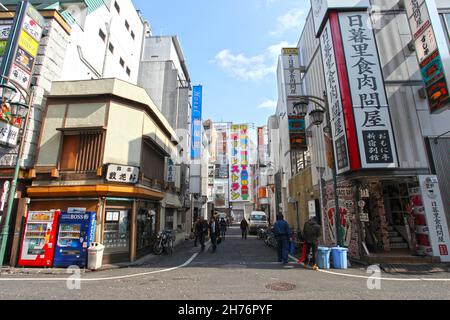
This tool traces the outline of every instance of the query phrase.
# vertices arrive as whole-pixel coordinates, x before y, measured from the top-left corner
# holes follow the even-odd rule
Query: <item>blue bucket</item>
[[[317,263],[320,269],[330,269],[330,257],[331,249],[326,247],[320,247],[318,248]]]
[[[331,251],[333,262],[333,268],[336,269],[346,269],[348,268],[347,255],[348,249],[346,248],[336,247],[331,249]]]

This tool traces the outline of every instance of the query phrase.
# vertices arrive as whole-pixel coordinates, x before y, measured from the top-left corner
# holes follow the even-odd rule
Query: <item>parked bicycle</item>
[[[260,228],[257,233],[257,238],[261,240],[264,240],[266,237],[267,233],[267,229],[265,228]]]
[[[175,238],[171,230],[164,230],[158,233],[156,241],[153,247],[154,254],[156,255],[160,255],[164,253],[170,255],[173,253]]]
[[[275,248],[277,247],[277,242],[275,236],[275,235],[271,229],[268,229],[266,233],[266,238],[264,240],[265,244],[270,247]]]

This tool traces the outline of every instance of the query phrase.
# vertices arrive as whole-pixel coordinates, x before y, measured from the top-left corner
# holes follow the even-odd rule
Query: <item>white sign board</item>
[[[308,208],[309,214],[309,218],[315,217],[316,215],[316,204],[315,200],[311,200],[309,201],[308,202]]]
[[[9,35],[12,27],[11,25],[0,25],[0,40],[8,40]]]
[[[40,41],[42,33],[42,29],[39,25],[39,24],[34,21],[30,16],[26,15],[25,16],[23,25],[23,29],[36,40],[39,41]]]
[[[121,165],[109,164],[107,171],[106,180],[109,182],[114,182],[121,183],[134,184],[138,183],[139,179],[139,168],[130,166],[125,166]]]
[[[314,20],[315,32],[317,38],[320,36],[322,28],[324,24],[329,10],[355,10],[356,8],[361,9],[366,9],[370,7],[370,3],[369,0],[311,0],[312,12]]]
[[[6,145],[12,147],[16,146],[18,142],[20,128],[9,124],[3,121],[0,121],[0,145]]]
[[[330,110],[331,122],[335,156],[337,160],[337,173],[340,174],[350,170],[349,158],[345,123],[341,93],[334,47],[331,31],[330,22],[328,21],[324,29],[320,38],[322,55],[324,63],[324,68],[326,84],[328,103]]]
[[[282,48],[282,54],[283,52],[282,58],[284,74],[284,79],[286,91],[286,98],[295,97],[301,95],[301,76],[300,72],[299,49],[297,48]]]
[[[374,34],[369,15],[366,11],[339,13],[339,19],[343,45],[345,54],[354,115],[359,144],[360,155],[362,168],[394,168],[398,166],[395,143],[383,77]]]
[[[450,256],[449,252],[450,248],[450,240],[449,231],[446,218],[440,189],[437,177],[435,176],[419,176],[420,186],[421,186],[423,202],[425,210],[428,228],[434,256],[439,256],[442,262],[450,262]]]

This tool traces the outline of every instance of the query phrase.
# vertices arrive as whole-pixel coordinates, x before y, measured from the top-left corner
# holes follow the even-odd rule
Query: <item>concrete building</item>
[[[179,191],[179,185],[171,185],[165,182],[164,171],[166,158],[177,154],[179,148],[175,132],[144,90],[129,83],[116,79],[54,82],[51,91],[48,96],[36,164],[31,170],[32,184],[27,191],[31,201],[29,208],[33,211],[60,209],[64,211],[71,207],[84,208],[97,214],[96,240],[106,246],[104,262],[134,260],[152,250],[152,239],[156,233],[164,228],[172,229],[184,239],[183,221],[175,213],[160,215],[163,207],[173,205],[166,196],[167,192],[175,194]],[[113,217],[118,212],[120,216]]]
[[[349,77],[351,91],[358,80],[354,74],[341,72],[342,65],[330,62],[328,47],[333,44],[337,59],[344,59],[344,63],[350,64],[351,55],[342,56],[339,52],[352,49],[347,43],[336,41],[335,35],[344,36],[346,23],[356,23],[351,17],[363,20],[374,27],[374,38],[368,31],[363,40],[375,44],[375,49],[371,50],[371,57],[376,57],[377,51],[380,59],[372,61],[370,66],[380,66],[380,73],[386,94],[390,120],[381,126],[391,135],[391,147],[396,150],[393,155],[386,155],[384,166],[377,155],[373,155],[377,148],[371,142],[373,149],[360,145],[360,150],[353,155],[350,150],[350,167],[353,157],[372,163],[347,171],[341,167],[347,164],[341,153],[342,146],[335,145],[338,169],[338,193],[342,240],[352,258],[373,262],[382,261],[412,261],[421,262],[448,258],[443,248],[447,247],[448,229],[444,216],[449,219],[450,211],[447,197],[450,180],[448,162],[441,160],[449,157],[449,131],[450,112],[447,107],[438,114],[430,112],[430,101],[427,97],[414,43],[409,27],[406,1],[382,1],[372,0],[359,11],[348,13],[345,8],[330,9],[330,24],[321,25],[311,10],[298,43],[299,59],[301,66],[301,95],[323,97],[323,92],[327,90],[329,100],[335,96],[330,93],[330,75],[338,74],[331,69],[338,65],[339,81],[333,83],[343,84],[342,77]],[[312,124],[310,117],[306,117],[306,134],[308,138],[308,159],[303,166],[297,166],[298,162],[287,156],[287,146],[282,145],[288,134],[285,117],[290,111],[287,105],[280,102],[277,110],[280,132],[280,163],[276,168],[281,176],[281,193],[284,210],[287,197],[293,197],[303,205],[313,199],[320,208],[315,211],[321,217],[325,244],[331,245],[336,243],[335,207],[330,158],[330,143],[324,132],[325,123],[319,127]],[[449,30],[448,25],[450,7],[448,1],[433,1],[437,7],[427,9],[438,19],[431,19],[435,35],[445,34],[448,41]],[[333,139],[337,139],[338,121],[341,115],[346,118],[358,109],[345,109],[347,99],[352,97],[341,88],[341,94],[344,108],[341,114],[337,108],[330,111]],[[423,190],[426,186],[437,192],[437,179],[441,190],[441,195],[436,195],[435,207],[426,207],[427,197]],[[350,138],[361,139],[356,132],[348,131],[353,124],[345,120],[348,135],[348,149],[357,148]],[[326,35],[336,22],[344,29],[326,40]],[[430,218],[435,208],[442,215],[438,220]],[[279,86],[282,87],[283,76],[279,75]],[[423,254],[423,258],[411,257]],[[441,245],[436,249],[438,239]],[[424,211],[428,218],[424,221]],[[315,108],[310,104],[309,111]],[[441,54],[448,56],[445,50]]]

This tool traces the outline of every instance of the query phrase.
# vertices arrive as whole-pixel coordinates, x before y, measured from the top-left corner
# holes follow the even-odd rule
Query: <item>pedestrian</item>
[[[240,224],[240,226],[242,234],[242,239],[247,239],[248,226],[249,226],[248,222],[247,221],[244,217]]]
[[[198,227],[197,227],[200,222],[200,218],[198,218],[194,224],[193,230],[194,236],[194,247],[197,247],[197,243],[199,242],[199,232],[197,231]]]
[[[312,263],[312,270],[318,270],[318,265],[317,267],[316,260],[318,247],[319,239],[321,235],[321,228],[319,223],[317,217],[313,217],[307,221],[304,226],[304,230],[303,231],[306,244],[306,252],[307,258],[303,268],[308,268],[309,264]]]
[[[222,217],[219,224],[220,228],[220,235],[222,239],[222,240],[226,240],[225,239],[227,228],[227,224],[226,220]]]
[[[205,240],[208,230],[208,224],[206,220],[205,220],[203,216],[200,216],[198,223],[196,224],[195,231],[197,235],[199,243],[200,243],[201,247],[201,251],[203,252],[205,248]]]
[[[215,253],[217,249],[217,244],[218,236],[220,236],[220,231],[218,222],[216,218],[217,217],[212,216],[210,220],[209,227],[209,232],[212,245],[213,249],[213,253]]]
[[[277,214],[277,222],[274,224],[273,229],[274,234],[277,241],[278,262],[285,264],[289,263],[288,262],[289,244],[291,236],[291,230],[288,222],[284,220],[283,214]]]

